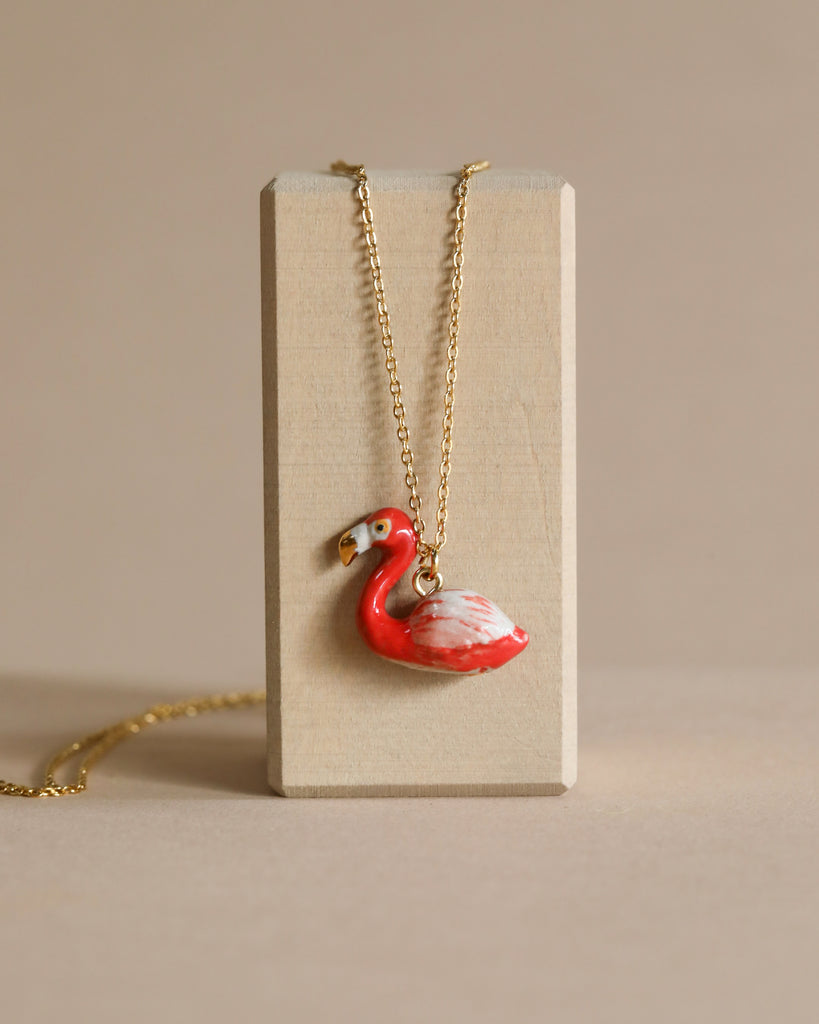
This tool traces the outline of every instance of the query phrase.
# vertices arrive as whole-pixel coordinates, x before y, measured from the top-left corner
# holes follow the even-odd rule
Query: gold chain
[[[140,715],[120,721],[67,746],[54,756],[46,767],[42,785],[34,787],[16,784],[0,780],[0,795],[27,797],[56,797],[80,793],[86,789],[89,769],[114,747],[123,741],[157,723],[219,710],[240,708],[263,703],[265,699],[265,691],[239,692],[190,699],[172,704],[161,703],[153,706]],[[63,765],[80,756],[75,782],[60,785],[56,780],[56,773]]]
[[[433,543],[424,541],[425,526],[403,400],[375,236],[368,181],[364,167],[338,161],[332,165],[333,171],[354,175],[358,182],[358,195],[361,200],[365,237],[370,264],[395,416],[410,497],[419,554],[427,581],[442,580],[438,571],[438,554],[446,540],[447,504],[451,466],[453,416],[462,278],[464,233],[470,177],[474,173],[489,168],[489,161],[466,164],[461,171],[457,187],[456,222],[454,238],[452,291],[448,335],[447,362],[436,535]],[[158,723],[220,710],[241,708],[264,703],[264,690],[193,698],[172,704],[162,703],[154,705],[138,716],[124,719],[63,748],[48,762],[41,785],[32,787],[0,780],[0,795],[34,798],[71,795],[86,791],[88,772],[103,757],[123,741]],[[57,773],[63,766],[79,757],[75,782],[57,783]]]
[[[446,382],[441,450],[440,477],[435,539],[432,543],[424,540],[425,525],[406,416],[403,400],[403,390],[399,378],[389,313],[387,309],[370,199],[369,183],[364,166],[337,161],[330,167],[334,172],[353,175],[358,183],[357,191],[361,204],[365,239],[372,275],[377,312],[393,404],[393,414],[397,422],[397,435],[401,445],[401,459],[406,471],[405,481],[410,493],[409,505],[414,515],[417,550],[422,565],[421,576],[429,582],[436,581],[436,590],[441,586],[442,579],[438,569],[438,555],[446,540],[447,505],[451,463],[454,396],[462,282],[464,232],[470,179],[473,173],[487,169],[490,165],[487,160],[463,165],[456,189],[456,198],[452,288],[448,334]]]

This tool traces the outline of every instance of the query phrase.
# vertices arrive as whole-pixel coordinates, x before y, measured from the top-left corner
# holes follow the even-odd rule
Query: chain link
[[[47,766],[40,786],[31,787],[0,780],[0,795],[34,798],[64,796],[83,792],[87,787],[87,777],[91,768],[115,746],[155,724],[183,717],[193,717],[208,712],[246,707],[263,703],[265,699],[264,690],[238,693],[229,693],[185,700],[174,704],[161,703],[153,706],[137,717],[125,719],[88,736],[64,748],[53,757]],[[75,782],[60,784],[55,780],[60,767],[80,756]]]
[[[405,481],[410,493],[409,504],[414,516],[417,550],[422,566],[422,577],[429,583],[436,577],[440,588],[441,575],[438,571],[438,554],[446,541],[447,506],[451,468],[452,439],[457,358],[464,256],[464,232],[470,179],[473,173],[487,169],[490,165],[487,160],[463,165],[456,189],[455,229],[452,261],[453,271],[448,332],[446,382],[442,428],[440,475],[435,540],[429,543],[424,537],[426,526],[422,513],[422,503],[406,419],[402,387],[400,383],[389,314],[385,298],[381,267],[373,221],[368,178],[364,166],[337,161],[331,167],[334,172],[352,175],[358,181],[357,192],[361,205],[365,241],[372,275],[377,315],[393,403],[393,414],[397,422],[397,434],[401,447],[401,459],[405,469]]]

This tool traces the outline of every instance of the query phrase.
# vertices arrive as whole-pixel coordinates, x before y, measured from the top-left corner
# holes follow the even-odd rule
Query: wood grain
[[[440,560],[446,587],[470,587],[488,596],[531,635],[528,649],[505,667],[484,676],[466,677],[422,673],[378,659],[364,646],[354,626],[355,604],[374,557],[342,567],[336,549],[339,534],[385,504],[406,508],[406,493],[353,181],[327,173],[280,173],[261,193],[261,219],[266,581],[270,785],[280,794],[294,796],[557,794],[573,784],[576,773],[575,275],[574,191],[564,180],[547,172],[491,170],[473,178],[467,221],[448,539]],[[444,380],[455,176],[440,172],[371,172],[371,200],[417,472],[428,521],[434,521]],[[395,609],[410,607],[413,593],[405,581]]]

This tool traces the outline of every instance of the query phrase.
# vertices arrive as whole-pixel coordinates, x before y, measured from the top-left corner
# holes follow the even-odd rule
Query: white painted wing
[[[418,645],[441,649],[457,649],[478,644],[487,644],[513,633],[516,626],[497,606],[483,596],[468,590],[454,589],[440,591],[426,598],[419,603],[408,618],[412,639]]]

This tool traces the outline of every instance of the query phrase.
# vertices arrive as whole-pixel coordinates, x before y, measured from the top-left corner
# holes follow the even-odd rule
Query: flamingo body
[[[474,591],[460,589],[442,590],[424,597],[405,618],[396,618],[386,611],[386,597],[415,557],[416,539],[412,523],[403,511],[393,508],[384,508],[373,514],[365,521],[343,535],[339,543],[341,558],[347,565],[358,554],[371,548],[381,549],[381,561],[366,582],[357,609],[356,620],[361,637],[374,653],[412,668],[469,674],[483,673],[499,667],[521,652],[528,642],[528,634],[511,621],[494,603]]]

